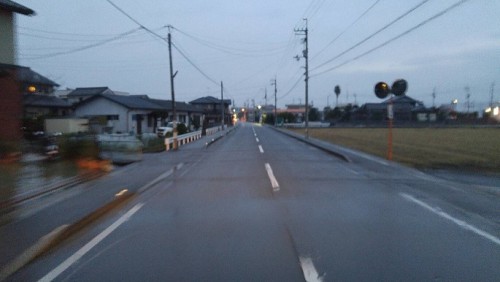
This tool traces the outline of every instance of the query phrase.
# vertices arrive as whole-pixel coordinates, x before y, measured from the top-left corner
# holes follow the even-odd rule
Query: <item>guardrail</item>
[[[323,128],[330,127],[330,123],[328,122],[309,122],[308,125],[311,128]],[[305,126],[305,122],[301,123],[284,123],[282,126],[286,128],[304,128]]]
[[[199,139],[202,137],[202,132],[201,130],[193,132],[177,136],[178,147],[179,146],[186,144]],[[166,151],[169,151],[173,146],[174,138],[172,137],[168,137],[170,138],[165,138],[165,141]],[[221,130],[221,126],[216,127],[207,128],[206,130],[206,135],[211,135]]]

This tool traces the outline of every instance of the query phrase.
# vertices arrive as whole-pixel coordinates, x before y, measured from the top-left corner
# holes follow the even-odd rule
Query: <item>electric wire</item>
[[[207,79],[217,85],[219,85],[219,82],[218,82],[209,76],[204,72],[186,55],[175,45],[177,44],[172,43],[172,45],[181,55],[186,61],[190,64],[201,74]]]
[[[276,54],[276,51],[284,50],[287,46],[277,48],[269,49],[259,49],[261,50],[251,49],[253,50],[233,48],[225,46],[210,42],[207,40],[202,39],[188,33],[177,28],[172,27],[181,34],[197,42],[202,45],[228,54],[240,56],[252,56],[249,54],[255,55],[254,53],[270,52],[266,55],[261,54],[261,56],[271,56]],[[247,52],[248,54],[243,54]]]
[[[108,39],[92,44],[65,51],[57,52],[54,53],[37,56],[31,57],[27,57],[24,59],[31,60],[44,59],[58,56],[70,54],[86,50],[100,46],[108,43],[114,41],[121,39],[142,29],[140,28],[136,28]]]
[[[371,10],[382,0],[377,0],[369,7],[356,19],[346,28],[340,33],[332,40],[322,49],[311,58],[311,61],[315,59],[317,57],[329,47],[334,43],[344,34],[353,26],[360,20]]]
[[[283,96],[278,97],[278,99],[281,99],[289,95],[297,86],[302,79],[302,74],[289,90],[282,95]]]
[[[322,63],[321,64],[310,69],[310,71],[313,71],[321,67],[326,65],[340,57],[356,48],[364,43],[378,34],[391,26],[411,13],[419,8],[430,0],[423,0],[423,1],[419,3],[389,23],[387,24],[359,42],[340,53],[334,57]]]
[[[400,34],[390,39],[363,53],[340,64],[310,76],[312,78],[326,73],[339,68],[349,63],[359,59],[397,40],[421,27],[430,22],[442,16],[470,0],[461,0],[452,5],[438,13],[430,17],[411,28]]]
[[[124,15],[142,28],[154,36],[160,39],[164,42],[168,41],[163,37],[151,30],[144,26],[138,21],[131,16],[110,0],[107,0],[108,4],[109,3]],[[218,82],[217,82],[206,74],[195,64],[173,43],[171,44],[197,71],[210,81],[218,85]]]

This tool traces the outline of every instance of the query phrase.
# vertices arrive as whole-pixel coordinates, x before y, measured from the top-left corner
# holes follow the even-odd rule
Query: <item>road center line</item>
[[[103,240],[122,224],[132,217],[144,204],[142,203],[138,203],[126,213],[122,216],[116,221],[95,237],[75,253],[54,269],[38,281],[52,281],[58,277],[62,273],[80,259],[93,248],[99,243]]]
[[[315,281],[320,282],[324,280],[319,276],[319,275],[313,263],[311,258],[307,258],[301,257],[299,258],[301,267],[303,271],[304,277],[307,282]]]
[[[469,230],[489,240],[498,245],[500,245],[500,239],[484,231],[479,229],[474,226],[469,224],[464,221],[457,219],[437,208],[432,207],[426,203],[417,199],[409,194],[404,193],[400,193],[400,196],[430,211],[441,217],[451,221],[464,229]]]
[[[259,138],[256,138],[256,141],[257,143],[260,142]]]
[[[258,146],[259,148],[260,153],[264,153],[264,151],[261,145]]]
[[[270,167],[269,163],[266,163],[265,166],[267,173],[272,185],[273,191],[278,192],[280,188],[279,189],[279,185],[273,173],[271,166]]]

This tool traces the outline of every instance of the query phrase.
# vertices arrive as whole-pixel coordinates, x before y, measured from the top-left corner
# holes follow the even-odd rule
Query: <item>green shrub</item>
[[[72,159],[85,158],[89,158],[98,159],[99,151],[97,143],[92,136],[75,136],[71,137],[66,135],[64,138],[60,138],[59,146],[59,150],[60,154],[63,158]]]
[[[177,129],[178,135],[186,134],[188,131],[187,126],[185,124],[181,123],[180,123],[178,124],[177,125]]]

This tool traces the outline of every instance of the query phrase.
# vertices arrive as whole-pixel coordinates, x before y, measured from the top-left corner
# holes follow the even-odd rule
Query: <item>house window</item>
[[[107,115],[107,120],[110,121],[115,120],[119,120],[119,115]]]

